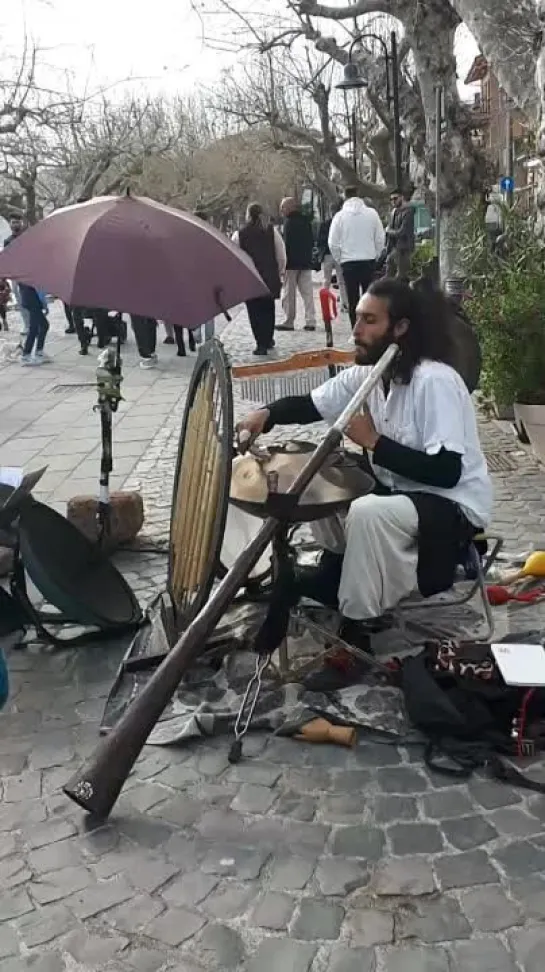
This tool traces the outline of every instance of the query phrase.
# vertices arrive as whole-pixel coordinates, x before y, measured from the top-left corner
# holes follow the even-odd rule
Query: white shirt
[[[443,448],[462,455],[462,473],[458,484],[452,489],[426,486],[400,476],[372,463],[374,473],[379,481],[391,490],[402,492],[420,491],[438,494],[457,503],[472,524],[480,529],[486,527],[491,517],[493,502],[493,489],[485,458],[480,445],[475,411],[468,391],[462,379],[454,369],[441,362],[423,361],[414,370],[409,385],[391,382],[387,397],[381,381],[371,393],[366,403],[378,433],[413,449],[434,455]],[[313,401],[324,420],[331,424],[337,419],[369,371],[369,367],[355,366],[341,372],[312,392]]]
[[[333,259],[338,263],[353,261],[374,261],[382,254],[385,244],[385,232],[379,216],[376,210],[367,206],[363,200],[358,197],[353,197],[346,200],[341,211],[335,214],[332,220],[330,228],[328,242]]]

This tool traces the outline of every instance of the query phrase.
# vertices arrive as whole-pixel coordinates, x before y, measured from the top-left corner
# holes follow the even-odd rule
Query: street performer
[[[277,425],[335,422],[368,372],[393,341],[401,350],[383,381],[371,393],[361,414],[355,417],[346,431],[350,439],[367,452],[376,482],[375,491],[352,502],[345,521],[328,519],[315,524],[324,553],[317,568],[299,568],[296,596],[306,596],[338,608],[341,615],[340,636],[345,642],[369,653],[371,635],[384,626],[384,616],[416,589],[425,597],[451,588],[457,567],[471,537],[486,527],[492,513],[493,489],[479,440],[475,410],[465,383],[453,366],[452,313],[442,294],[421,291],[396,278],[374,282],[358,303],[354,331],[355,363],[307,395],[282,398],[248,415],[237,427],[255,434],[267,433]],[[341,653],[329,658],[328,669],[306,681],[315,690],[334,690],[359,680],[362,665],[353,654]]]

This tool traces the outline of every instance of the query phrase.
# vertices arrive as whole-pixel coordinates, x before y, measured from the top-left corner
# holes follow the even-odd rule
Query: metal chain
[[[235,740],[229,754],[229,761],[233,763],[238,762],[242,754],[242,740],[248,731],[253,717],[262,686],[262,677],[271,660],[271,654],[257,656],[255,671],[248,683],[237,717],[234,729]]]

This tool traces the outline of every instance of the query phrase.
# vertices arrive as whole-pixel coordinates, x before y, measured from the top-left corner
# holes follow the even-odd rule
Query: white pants
[[[339,590],[339,608],[344,617],[356,620],[366,620],[380,617],[417,589],[418,545],[418,518],[415,506],[407,496],[381,496],[370,494],[355,500],[351,505],[344,523],[339,516],[313,523],[313,534],[322,547],[336,553],[344,553],[343,565]]]
[[[341,305],[344,309],[348,307],[348,302],[345,284],[341,266],[335,262],[331,254],[326,254],[323,260],[322,267],[324,278],[324,286],[331,290],[333,272],[336,273],[338,287],[341,300]]]
[[[316,319],[313,288],[312,273],[310,269],[306,270],[288,269],[285,275],[282,302],[285,318],[284,325],[293,329],[296,315],[296,298],[298,289],[303,301],[305,314],[305,326],[314,328]]]

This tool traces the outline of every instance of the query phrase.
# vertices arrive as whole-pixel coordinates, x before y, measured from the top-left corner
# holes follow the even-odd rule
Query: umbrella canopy
[[[246,300],[269,293],[250,258],[220,232],[196,216],[165,206],[150,199],[128,195],[120,197],[100,197],[58,210],[17,237],[0,255],[0,275],[47,292],[73,306],[102,308],[156,318],[178,326],[196,328],[219,313]]]

